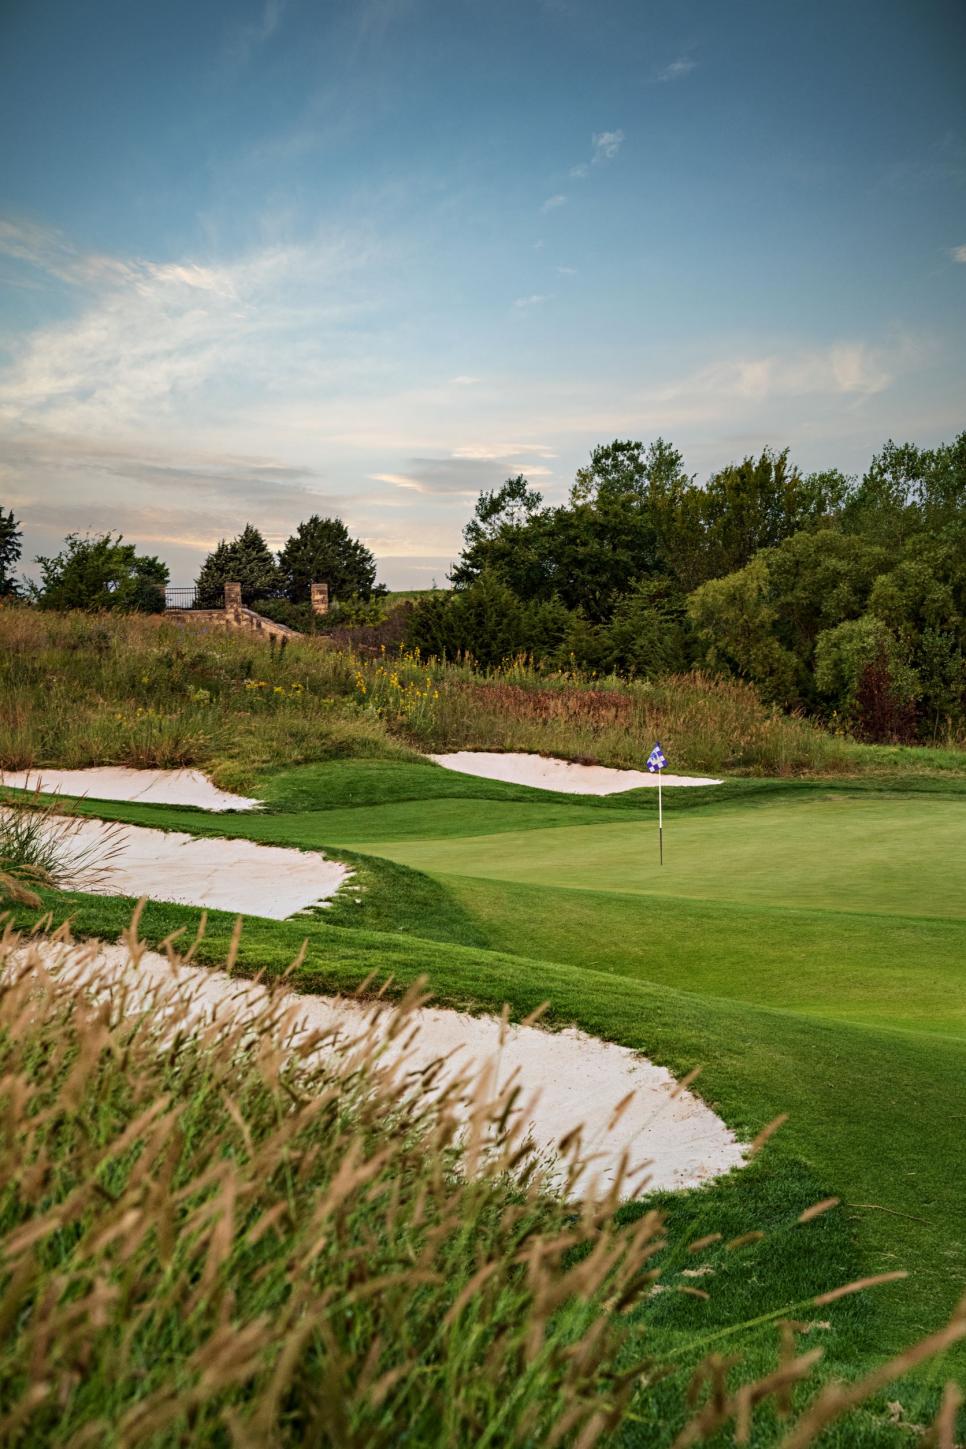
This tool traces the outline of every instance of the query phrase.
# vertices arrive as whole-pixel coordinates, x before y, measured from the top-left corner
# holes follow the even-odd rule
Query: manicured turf
[[[440,1000],[486,1007],[508,1003],[520,1015],[547,997],[555,1022],[573,1021],[681,1070],[703,1062],[702,1091],[737,1129],[750,1134],[782,1110],[791,1114],[756,1178],[748,1174],[746,1205],[752,1218],[782,1179],[843,1196],[858,1272],[909,1268],[911,1280],[882,1291],[866,1308],[836,1318],[829,1354],[840,1368],[895,1347],[936,1326],[966,1285],[966,918],[962,887],[966,863],[966,798],[957,779],[948,788],[748,781],[714,791],[684,791],[667,802],[667,866],[660,876],[654,862],[654,797],[579,800],[474,780],[406,762],[348,762],[295,770],[265,783],[270,814],[214,816],[163,807],[88,805],[99,814],[193,831],[354,852],[365,894],[309,921],[249,923],[240,960],[244,969],[282,969],[308,935],[308,953],[298,981],[306,990],[355,985],[373,970],[406,982],[424,970]],[[125,921],[128,901],[74,897],[79,930],[113,935]],[[143,929],[152,939],[197,922],[197,911],[151,905]],[[783,1302],[781,1272],[756,1259],[756,1291],[765,1306]],[[215,915],[202,959],[223,959],[231,921]],[[843,1266],[834,1256],[817,1273]]]
[[[966,916],[966,893],[963,888],[963,807],[958,801],[856,797],[840,793],[775,803],[766,811],[747,812],[735,806],[676,817],[668,821],[664,868],[659,868],[655,829],[638,821],[531,828],[489,835],[397,843],[393,837],[370,839],[366,848],[421,870],[568,888],[839,911],[945,918]]]

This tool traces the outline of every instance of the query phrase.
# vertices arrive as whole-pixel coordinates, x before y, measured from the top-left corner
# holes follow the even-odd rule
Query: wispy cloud
[[[483,489],[493,487],[508,475],[523,472],[534,478],[550,478],[553,471],[545,464],[556,456],[552,449],[542,444],[497,442],[463,445],[445,457],[418,457],[409,459],[400,470],[370,474],[371,480],[388,483],[397,488],[440,498],[448,495],[455,499],[474,496]]]
[[[577,268],[565,265],[558,265],[555,269],[556,273],[563,277],[571,277],[577,275]]]
[[[667,384],[647,390],[641,398],[642,420],[647,426],[664,427],[735,418],[745,409],[756,410],[771,402],[786,406],[795,400],[829,398],[855,406],[891,388],[901,368],[906,368],[922,350],[910,339],[899,339],[887,347],[846,339],[818,349],[791,349],[784,352],[723,358]]]
[[[55,545],[69,531],[119,531],[139,546],[162,550],[185,579],[193,575],[192,557],[206,551],[249,518],[275,547],[310,513],[356,515],[364,500],[330,488],[317,472],[276,459],[178,448],[115,444],[89,437],[29,433],[4,436],[0,489],[23,522],[29,540],[25,561]]]
[[[552,294],[535,293],[516,298],[513,303],[514,308],[521,309],[529,309],[543,304],[552,299]]]
[[[160,424],[166,409],[234,376],[273,392],[282,381],[278,368],[303,383],[329,366],[333,378],[349,364],[344,321],[370,304],[364,288],[356,291],[352,280],[371,260],[364,238],[321,238],[305,244],[269,246],[219,265],[112,257],[80,251],[56,230],[8,221],[0,227],[0,251],[41,275],[75,286],[83,298],[79,312],[36,329],[15,344],[10,364],[0,376],[0,420],[10,425],[44,426],[55,432],[78,432],[88,428],[114,431]],[[339,336],[341,357],[324,361],[325,333]],[[288,347],[270,346],[287,337]]]
[[[687,56],[681,56],[672,61],[654,74],[653,80],[658,83],[669,83],[685,78],[696,68],[697,62]]]
[[[592,137],[593,149],[592,163],[596,164],[616,158],[625,139],[623,130],[618,129],[596,133]]]
[[[524,455],[531,455],[544,459],[556,458],[556,454],[548,445],[532,443],[493,443],[464,445],[454,449],[452,456],[456,458],[482,460],[505,460],[518,458]]]
[[[955,247],[951,249],[950,254],[952,260],[957,263],[966,264],[966,244]]]
[[[482,380],[476,376],[460,374],[451,378],[450,384],[462,387],[471,386],[478,384]]]
[[[241,68],[247,65],[254,53],[272,37],[278,29],[288,0],[265,0],[256,21],[238,26],[231,32],[225,45],[224,56],[229,67]]]
[[[583,180],[589,177],[593,167],[599,166],[616,158],[626,138],[622,128],[592,133],[590,159],[573,165],[567,174],[574,180]]]
[[[395,487],[425,495],[451,495],[457,498],[472,497],[483,488],[492,485],[493,479],[499,480],[500,470],[483,461],[452,458],[414,458],[409,460],[402,471],[370,474],[370,479],[391,484]]]
[[[558,193],[547,198],[542,204],[540,210],[545,214],[562,206],[566,203],[568,197],[564,194]]]

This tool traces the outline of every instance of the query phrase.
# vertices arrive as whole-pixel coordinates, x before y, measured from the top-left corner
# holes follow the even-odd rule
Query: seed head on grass
[[[651,1385],[673,1366],[646,1357],[647,1304],[666,1248],[665,1222],[656,1209],[629,1223],[619,1218],[620,1182],[601,1200],[576,1203],[553,1193],[549,1166],[537,1160],[503,1089],[408,1070],[404,1046],[423,992],[415,987],[398,1007],[377,1001],[383,1020],[343,1036],[301,1028],[297,1000],[233,977],[215,1014],[198,995],[206,974],[172,957],[163,981],[151,977],[135,934],[117,967],[66,937],[24,940],[8,929],[0,939],[0,1435],[3,1444],[377,1445],[582,1444],[602,1443],[639,1415]],[[796,1355],[786,1332],[776,1370],[737,1387],[724,1378],[737,1365],[711,1351],[662,1442],[695,1443],[733,1423],[744,1438],[759,1407],[771,1402],[785,1413],[819,1361],[817,1350]],[[787,1430],[796,1446],[860,1400],[851,1387],[844,1398],[799,1399]],[[901,1365],[944,1347],[961,1331],[957,1320]],[[706,1349],[690,1344],[691,1363]]]

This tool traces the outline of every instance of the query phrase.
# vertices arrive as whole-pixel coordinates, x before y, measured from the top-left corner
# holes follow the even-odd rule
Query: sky
[[[376,553],[381,581],[396,589],[443,585],[477,494],[522,471],[550,502],[562,501],[594,445],[616,438],[670,439],[698,478],[765,445],[788,447],[803,471],[834,466],[859,474],[887,437],[932,445],[966,428],[966,9],[961,0],[677,0],[137,0],[3,0],[0,4],[0,502],[23,522],[25,561],[58,550],[67,531],[115,531],[169,563],[173,585],[191,584],[207,551],[251,520],[275,548],[310,514],[337,515]]]

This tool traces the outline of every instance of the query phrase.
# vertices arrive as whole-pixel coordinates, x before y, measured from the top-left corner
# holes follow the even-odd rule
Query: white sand
[[[10,788],[35,790],[39,787],[44,793],[95,799],[192,806],[211,811],[249,810],[261,802],[217,789],[201,771],[193,769],[159,770],[111,766],[71,770],[41,768],[22,771],[0,772],[0,784]]]
[[[262,845],[243,839],[197,838],[187,834],[76,818],[69,821],[65,842],[72,852],[86,852],[87,862],[79,874],[76,887],[96,894],[127,895],[279,919],[328,900],[351,873],[347,867],[316,852]],[[94,872],[89,861],[103,862]]]
[[[555,1034],[537,1027],[505,1026],[499,1019],[434,1008],[414,1009],[403,1032],[386,1045],[387,1055],[405,1053],[405,1070],[418,1073],[441,1058],[447,1058],[441,1079],[459,1077],[470,1084],[487,1070],[494,1072],[493,1097],[513,1078],[522,1088],[517,1109],[539,1150],[552,1153],[567,1134],[583,1123],[582,1153],[588,1164],[577,1183],[579,1193],[596,1195],[612,1183],[627,1152],[629,1194],[649,1189],[680,1189],[697,1186],[744,1163],[746,1150],[710,1108],[687,1089],[672,1097],[675,1081],[669,1072],[627,1048],[601,1041],[573,1028]],[[264,1007],[268,994],[263,987],[220,971],[173,964],[157,953],[147,952],[133,965],[127,947],[91,943],[83,950],[37,942],[49,966],[60,956],[63,970],[116,996],[127,989],[127,1010],[149,1008],[174,979],[183,982],[191,998],[187,1013],[198,1027],[227,1012],[248,1020]],[[298,1008],[295,1035],[337,1031],[352,1040],[375,1018],[387,1030],[395,1017],[387,1006],[341,998],[284,994],[284,1005]],[[630,1093],[634,1095],[614,1125],[614,1110]]]
[[[427,757],[445,768],[470,775],[571,794],[607,795],[640,788],[657,788],[658,776],[648,772],[578,764],[565,760],[528,753],[462,751]],[[664,771],[662,785],[673,787],[719,785],[721,780],[672,774]]]

